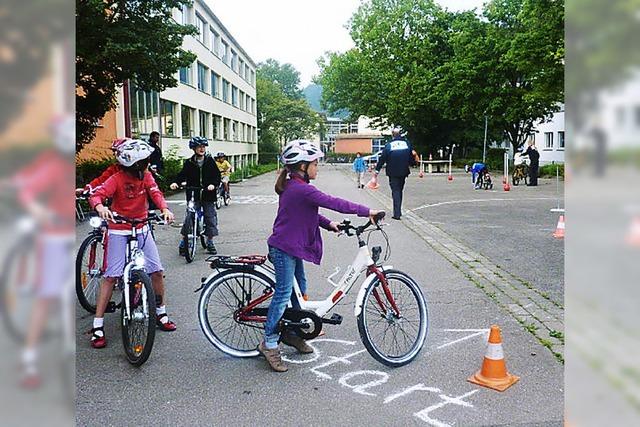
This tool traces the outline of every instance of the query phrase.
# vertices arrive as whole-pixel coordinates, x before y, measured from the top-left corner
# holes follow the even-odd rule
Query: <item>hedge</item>
[[[556,169],[558,170],[558,174],[560,177],[564,177],[564,164],[560,163],[561,164],[548,164],[543,166],[539,168],[539,177],[547,177],[556,178]]]

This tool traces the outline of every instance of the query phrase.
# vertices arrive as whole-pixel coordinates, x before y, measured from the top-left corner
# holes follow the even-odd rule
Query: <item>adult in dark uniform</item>
[[[401,136],[399,127],[392,130],[392,140],[386,144],[380,156],[375,169],[376,176],[386,163],[386,173],[389,178],[389,184],[391,189],[393,202],[393,219],[400,220],[403,191],[406,178],[410,172],[409,167],[416,164],[411,144]]]
[[[539,163],[539,159],[540,155],[537,149],[534,144],[534,141],[529,141],[527,150],[522,153],[523,156],[528,156],[530,160],[529,171],[529,182],[528,186],[537,186],[538,175]]]

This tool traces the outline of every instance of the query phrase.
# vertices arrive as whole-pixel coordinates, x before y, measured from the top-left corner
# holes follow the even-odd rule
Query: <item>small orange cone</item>
[[[553,237],[557,239],[563,239],[565,235],[565,224],[564,215],[560,215],[560,217],[555,232],[553,233]]]
[[[450,173],[448,176],[448,181],[453,181],[453,177]]]
[[[636,216],[633,220],[630,228],[626,238],[626,243],[631,246],[640,247],[640,217]]]
[[[503,190],[506,192],[510,191],[511,187],[509,183],[507,182],[505,182],[503,186]]]
[[[366,185],[366,187],[373,190],[377,190],[379,188],[379,184],[377,180],[377,177],[374,173],[371,179],[370,179]]]
[[[420,171],[418,175],[420,179],[421,178],[424,178],[424,172],[422,171]]]
[[[502,345],[500,329],[496,324],[491,327],[486,354],[483,361],[482,368],[475,374],[468,379],[469,382],[499,391],[504,391],[519,380],[519,377],[508,373],[506,367]]]

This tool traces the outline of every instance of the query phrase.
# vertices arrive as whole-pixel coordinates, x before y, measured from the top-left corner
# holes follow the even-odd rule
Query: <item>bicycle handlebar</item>
[[[134,219],[125,217],[118,214],[114,212],[113,215],[115,223],[125,223],[134,226],[148,223],[152,221],[163,222],[164,220],[159,216],[155,213],[151,214],[146,218],[142,219]]]
[[[373,223],[370,219],[366,224],[359,226],[355,226],[351,225],[351,221],[347,219],[343,220],[338,226],[339,230],[344,232],[347,236],[352,236],[354,231],[356,236],[358,236],[364,232],[369,227],[374,224],[379,230],[380,226],[379,223],[386,215],[385,211],[381,211],[373,217]]]

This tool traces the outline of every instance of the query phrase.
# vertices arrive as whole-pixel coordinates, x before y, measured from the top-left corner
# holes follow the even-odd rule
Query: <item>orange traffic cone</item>
[[[560,215],[560,217],[555,232],[553,233],[553,237],[557,239],[563,239],[565,235],[565,224],[564,215]]]
[[[626,238],[626,243],[631,246],[640,246],[640,217],[636,216],[633,220],[630,228]]]
[[[420,171],[418,175],[420,179],[421,178],[424,178],[424,172],[422,171]]]
[[[503,190],[506,192],[510,191],[511,187],[509,183],[507,182],[505,182],[503,186]]]
[[[468,379],[469,382],[499,391],[504,391],[519,380],[519,377],[508,373],[507,371],[503,353],[500,329],[496,324],[491,327],[486,354],[483,361],[482,368],[475,374]]]
[[[371,178],[367,184],[366,183],[366,187],[373,190],[377,190],[379,188],[379,184],[377,178],[377,177],[374,173]]]

